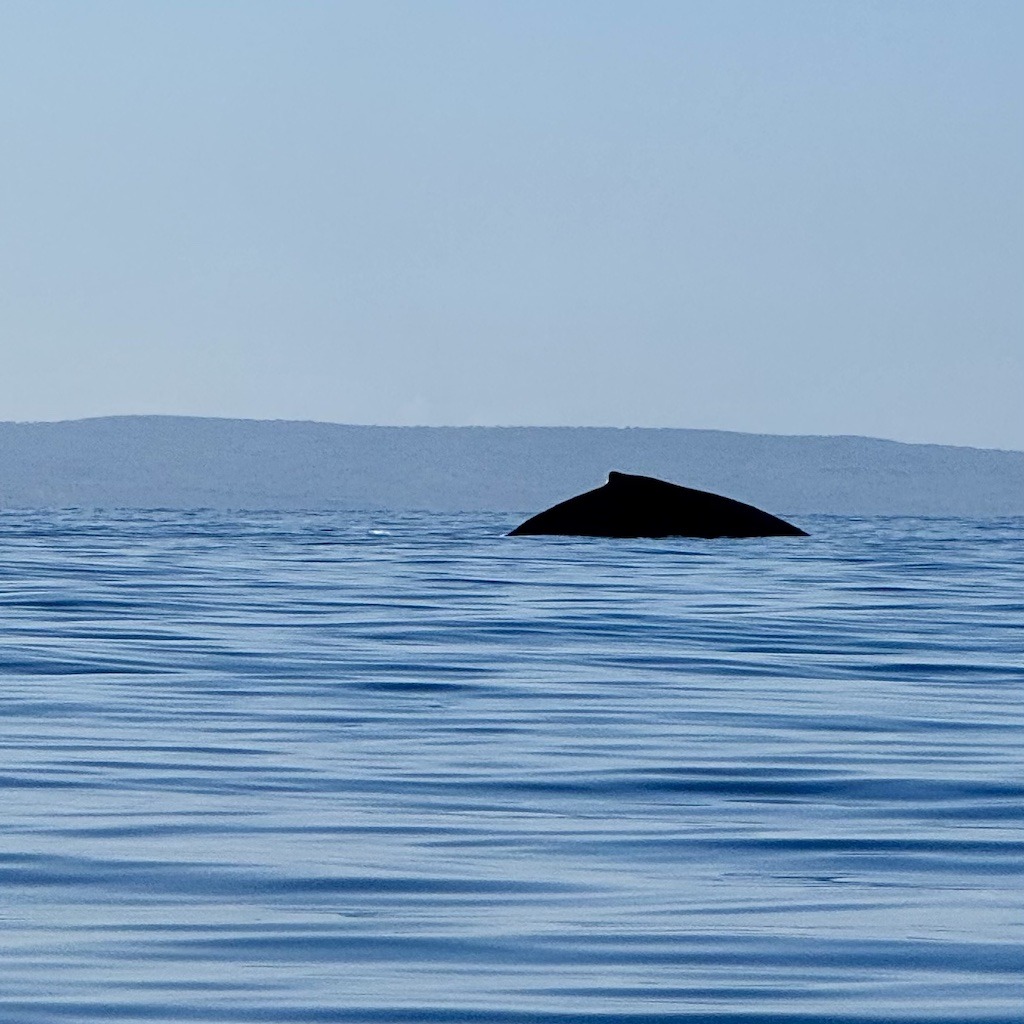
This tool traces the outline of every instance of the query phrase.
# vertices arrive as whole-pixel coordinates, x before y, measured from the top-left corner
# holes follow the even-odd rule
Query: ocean
[[[705,541],[506,538],[515,514],[61,511],[0,513],[0,650],[3,762],[0,766],[0,1021],[4,1024],[321,1022],[391,1024],[832,1024],[1024,1022],[1024,520],[795,517],[812,537]]]

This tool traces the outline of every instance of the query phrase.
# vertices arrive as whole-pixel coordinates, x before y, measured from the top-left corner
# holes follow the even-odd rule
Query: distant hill
[[[780,514],[820,513],[1002,516],[1024,514],[1024,452],[909,444],[859,437],[776,436],[689,429],[501,427],[378,427],[306,422],[139,416],[47,423],[0,423],[0,507],[333,508],[534,511],[603,482],[611,469],[651,475],[747,501]]]

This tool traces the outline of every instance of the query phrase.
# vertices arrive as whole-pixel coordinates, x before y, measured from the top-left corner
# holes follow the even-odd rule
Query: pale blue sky
[[[809,2],[533,0],[306,2],[64,2],[0,2],[0,344],[0,420],[149,412],[405,424],[577,424],[705,427],[783,433],[842,433],[1024,449],[1024,4],[1013,2]]]

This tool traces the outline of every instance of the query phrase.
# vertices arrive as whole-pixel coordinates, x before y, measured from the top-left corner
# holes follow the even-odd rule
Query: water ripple
[[[733,541],[503,538],[516,516],[68,510],[0,513],[0,669],[3,933],[0,1020],[26,1024],[109,1022],[480,1024],[1020,1024],[1024,1010],[1024,669],[1021,656],[1024,520],[815,519],[811,538]]]

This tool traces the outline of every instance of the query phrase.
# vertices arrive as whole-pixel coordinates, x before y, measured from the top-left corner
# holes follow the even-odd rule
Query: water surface
[[[617,541],[503,537],[515,516],[372,513],[63,512],[0,514],[0,668],[3,676],[0,841],[0,1020],[14,1024],[101,1022],[385,1022],[529,1024],[1012,1022],[1024,1021],[1024,521],[803,518],[813,537],[734,541]]]

